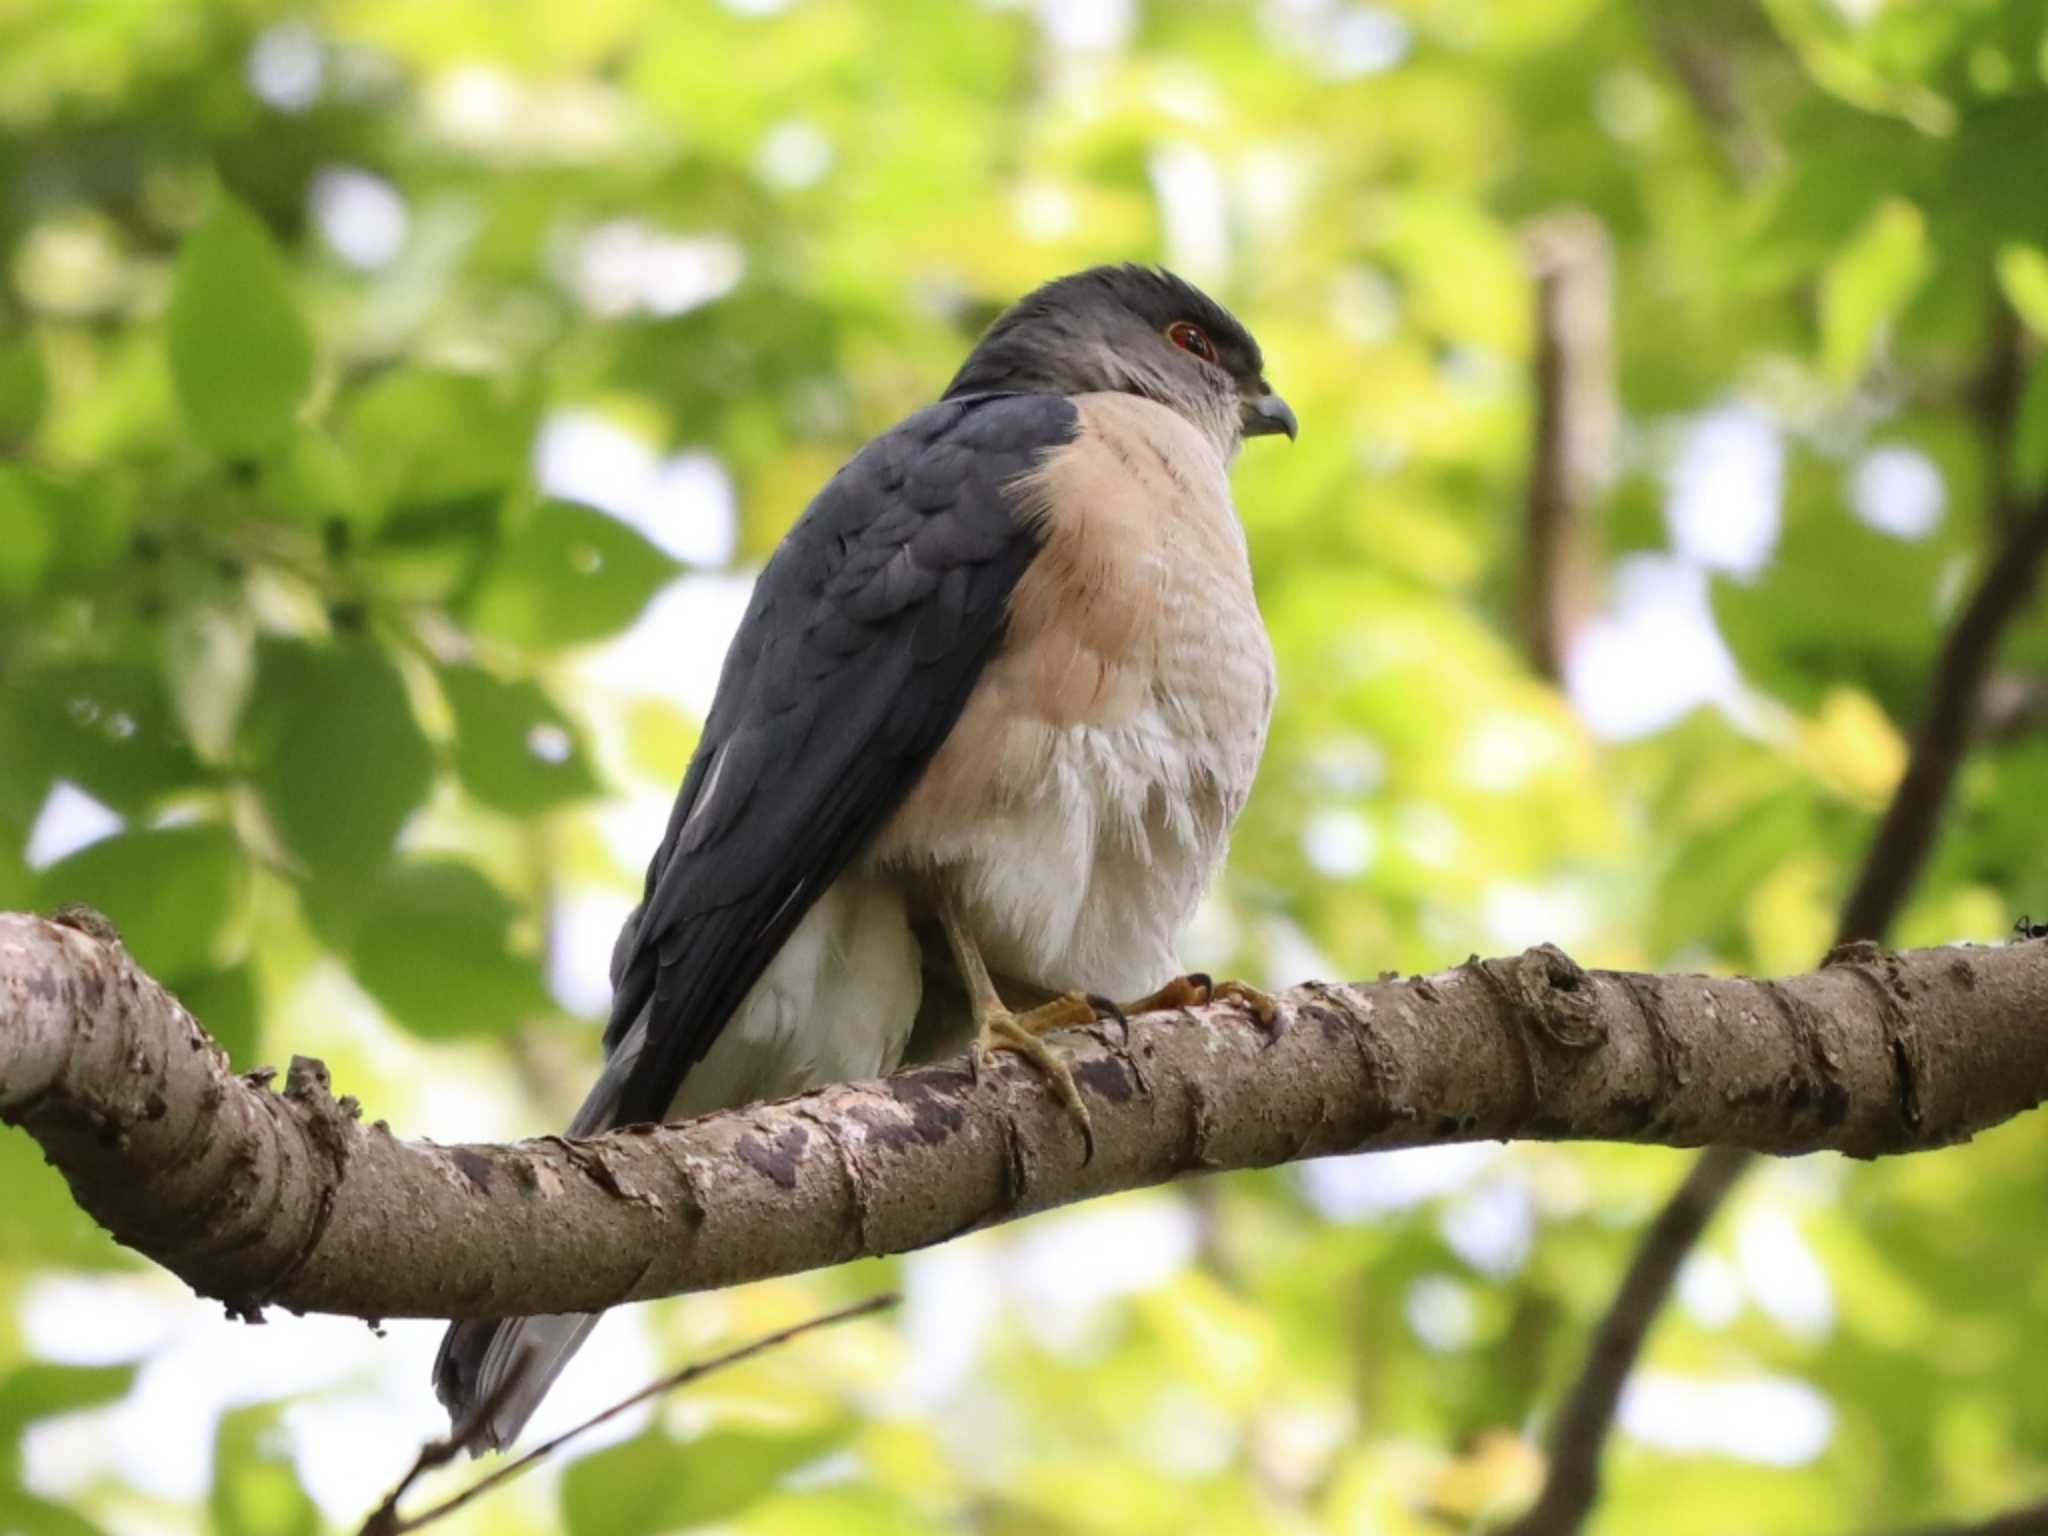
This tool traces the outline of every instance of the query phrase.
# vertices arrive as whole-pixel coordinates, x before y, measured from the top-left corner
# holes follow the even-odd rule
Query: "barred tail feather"
[[[462,1425],[499,1390],[524,1357],[528,1357],[517,1384],[480,1428],[473,1450],[504,1449],[518,1436],[544,1396],[603,1314],[551,1314],[517,1319],[464,1321],[450,1326],[435,1365],[435,1388],[454,1425]]]
[[[444,1336],[434,1371],[435,1390],[458,1429],[502,1384],[525,1349],[534,1353],[519,1383],[481,1431],[476,1448],[503,1449],[517,1437],[543,1397],[586,1338],[601,1314],[589,1313],[455,1322]],[[613,1125],[621,1086],[637,1059],[645,1037],[645,1014],[608,1056],[602,1073],[568,1129],[571,1137],[596,1135]]]

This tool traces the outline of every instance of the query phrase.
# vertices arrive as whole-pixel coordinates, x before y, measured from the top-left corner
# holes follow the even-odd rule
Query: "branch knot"
[[[1482,962],[1481,968],[1519,1012],[1553,1043],[1568,1050],[1585,1051],[1603,1047],[1608,1037],[1589,974],[1558,946],[1544,942],[1525,951],[1511,962]]]
[[[1851,939],[1837,943],[1828,950],[1821,963],[1821,969],[1849,965],[1871,965],[1880,961],[1886,952],[1881,945],[1866,939]]]

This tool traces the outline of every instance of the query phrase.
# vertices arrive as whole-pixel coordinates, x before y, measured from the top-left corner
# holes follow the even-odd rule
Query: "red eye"
[[[1209,337],[1199,326],[1187,321],[1177,321],[1168,326],[1166,335],[1173,344],[1210,363],[1217,362],[1216,351]]]

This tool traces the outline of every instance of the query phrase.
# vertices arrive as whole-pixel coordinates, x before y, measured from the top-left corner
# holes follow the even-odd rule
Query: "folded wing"
[[[1061,396],[962,397],[927,409],[866,446],[820,493],[765,567],[729,652],[712,707],[649,875],[636,929],[619,954],[607,1049],[617,1048],[646,1010],[644,1043],[622,1078],[608,1124],[661,1119],[680,1085],[810,906],[880,830],[951,730],[1002,634],[1010,594],[1037,551],[1037,538],[1011,487],[1047,451],[1071,440],[1078,426],[1074,408]]]

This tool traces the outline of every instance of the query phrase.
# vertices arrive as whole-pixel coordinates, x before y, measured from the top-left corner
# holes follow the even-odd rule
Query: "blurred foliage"
[[[598,1033],[547,963],[591,938],[563,920],[566,895],[628,901],[686,754],[732,592],[839,459],[934,393],[995,308],[1042,278],[1100,259],[1166,259],[1240,309],[1306,426],[1298,446],[1253,445],[1236,477],[1284,687],[1263,779],[1190,961],[1282,979],[1434,967],[1542,938],[1604,965],[1769,968],[1809,965],[1898,767],[1939,633],[2001,526],[2048,475],[2048,203],[2025,192],[2048,151],[2048,5],[2039,0],[994,0],[502,1],[0,0],[0,907],[91,900],[248,1066],[306,1049],[405,1133],[551,1128],[575,1099]],[[689,1354],[901,1273],[914,1293],[902,1326],[870,1323],[709,1381],[629,1438],[444,1527],[621,1536],[715,1522],[743,1532],[1453,1532],[1513,1510],[1540,1474],[1540,1429],[1639,1230],[1682,1162],[1660,1151],[1520,1147],[1496,1156],[1238,1176],[1050,1218],[911,1260],[645,1309],[662,1354]],[[1953,1153],[1870,1167],[1817,1158],[1757,1178],[1695,1263],[1616,1448],[1600,1533],[1845,1532],[1993,1510],[2048,1487],[2048,1228],[2038,1195],[2048,1129],[2031,1119]],[[82,1218],[21,1136],[0,1134],[0,1530],[310,1532],[345,1525],[402,1470],[298,1416],[350,1382],[230,1409],[186,1498],[126,1471],[104,1404],[146,1396],[90,1308],[48,1305],[90,1270],[162,1294]],[[1645,571],[1692,584],[1740,671],[1693,699],[1651,631],[1612,630],[1633,668],[1553,691],[1516,649],[1533,303],[1521,227],[1561,204],[1590,208],[1614,235],[1624,450],[1598,552],[1619,604]],[[2042,892],[2048,741],[2018,733],[1977,757],[1900,939],[1993,938]],[[655,520],[535,473],[539,433],[600,421],[647,478],[698,476]],[[1692,452],[1734,411],[1751,447],[1734,480]],[[1604,741],[1581,721],[1676,689],[1677,707]],[[2017,685],[2048,663],[2048,624],[2031,618],[2008,647]],[[348,1495],[316,1506],[297,1476],[324,1455],[353,1473]],[[628,637],[658,599],[704,654]],[[1761,504],[1768,522],[1753,560],[1710,553]]]

